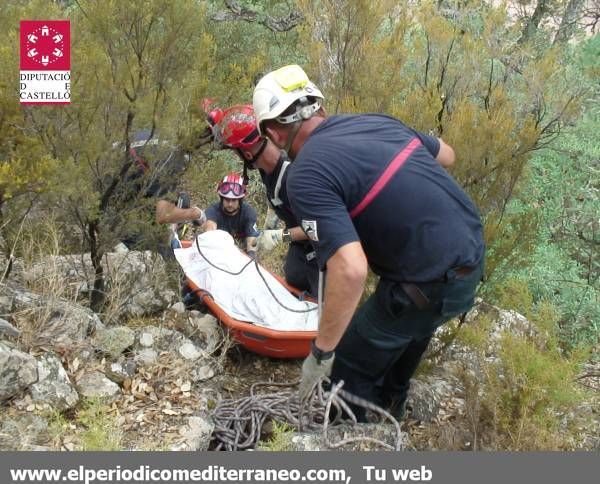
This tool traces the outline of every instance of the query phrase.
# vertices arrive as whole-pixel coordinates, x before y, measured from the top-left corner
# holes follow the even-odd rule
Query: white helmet
[[[310,80],[302,68],[297,65],[289,65],[271,72],[262,77],[255,87],[253,97],[253,104],[259,132],[262,136],[262,123],[267,120],[273,119],[283,124],[288,124],[296,121],[309,119],[320,109],[323,96],[321,92]],[[319,98],[316,102],[309,105],[308,101],[298,106],[296,112],[286,116],[280,115],[297,101],[307,97]]]

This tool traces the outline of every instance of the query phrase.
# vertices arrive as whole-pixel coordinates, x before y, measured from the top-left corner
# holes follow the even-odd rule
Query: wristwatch
[[[317,361],[318,365],[319,364],[323,361],[328,360],[333,357],[334,353],[334,351],[333,350],[329,351],[323,351],[316,346],[315,341],[314,339],[311,343],[311,352]]]
[[[286,243],[291,243],[292,241],[292,239],[290,231],[286,229],[285,228],[282,232],[282,241]]]

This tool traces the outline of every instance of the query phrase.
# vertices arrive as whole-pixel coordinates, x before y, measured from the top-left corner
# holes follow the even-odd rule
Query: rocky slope
[[[147,253],[122,252],[106,255],[112,280],[119,279],[119,304],[114,306],[109,323],[82,305],[91,271],[86,257],[58,257],[23,271],[0,288],[0,450],[158,449],[179,450],[208,450],[213,427],[211,412],[219,400],[247,395],[251,384],[258,381],[290,382],[298,378],[301,361],[277,361],[255,355],[234,346],[213,316],[186,310],[169,288],[160,283],[167,280],[165,265]],[[431,347],[432,370],[420,372],[413,382],[409,403],[409,416],[403,424],[403,446],[407,449],[474,449],[473,432],[468,423],[473,409],[461,376],[466,371],[477,376],[479,360],[470,348],[455,341],[448,345],[444,329],[435,339]],[[581,425],[571,448],[598,449],[600,430],[598,411],[598,368],[589,367],[579,382],[592,390],[590,400],[560,416],[565,426]],[[490,321],[485,359],[499,358],[497,343],[504,332],[526,336],[536,330],[519,313],[497,309],[480,301],[464,323],[475,326],[483,314]],[[386,441],[393,439],[394,426],[383,423],[364,425],[344,425],[329,430],[329,442],[362,435]],[[273,450],[326,450],[328,441],[321,432],[300,433],[285,431],[285,444]],[[50,273],[70,287],[76,287],[68,299],[32,289]],[[357,441],[344,449],[377,449],[372,443]]]

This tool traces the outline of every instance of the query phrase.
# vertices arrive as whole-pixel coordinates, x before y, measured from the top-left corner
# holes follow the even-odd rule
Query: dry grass
[[[40,297],[26,309],[16,312],[12,315],[16,325],[21,330],[20,343],[28,349],[41,343],[39,337],[50,321],[55,316],[56,306],[48,302],[57,301],[75,302],[80,296],[80,285],[67,282],[64,277],[64,269],[55,256],[61,255],[61,249],[64,245],[64,239],[55,220],[49,218],[42,221],[37,221],[35,227],[26,227],[21,234],[20,249],[23,261],[24,274],[28,274],[31,270],[37,276],[27,279],[27,288]]]
[[[128,267],[132,261],[133,255],[128,252],[118,256],[113,256],[109,259],[105,256],[104,265],[107,280],[106,285],[107,289],[106,300],[102,313],[102,319],[107,324],[119,322],[122,318],[125,307],[143,293],[150,290],[154,293],[169,287],[177,294],[178,290],[177,279],[180,273],[178,266],[174,264],[166,264],[159,254],[144,252],[144,266],[141,271],[133,271]],[[135,257],[139,257],[139,251]]]

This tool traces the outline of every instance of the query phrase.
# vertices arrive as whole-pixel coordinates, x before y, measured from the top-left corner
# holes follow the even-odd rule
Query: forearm
[[[441,138],[437,138],[440,144],[440,148],[437,157],[436,155],[436,160],[445,168],[449,167],[453,165],[455,161],[455,154],[453,148],[442,140]]]
[[[156,220],[158,224],[181,223],[198,219],[202,216],[202,211],[196,207],[186,208],[179,208],[172,203],[165,200],[159,200],[156,205]]]
[[[308,238],[305,233],[300,226],[296,226],[289,229],[290,236],[292,241],[299,241],[308,240]]]
[[[323,310],[319,324],[319,331],[315,343],[318,348],[324,351],[334,350],[343,335],[357,307],[363,291],[367,273],[367,262],[359,242],[348,245],[358,244],[350,251],[346,251],[346,255],[337,253],[328,261],[325,293]]]

